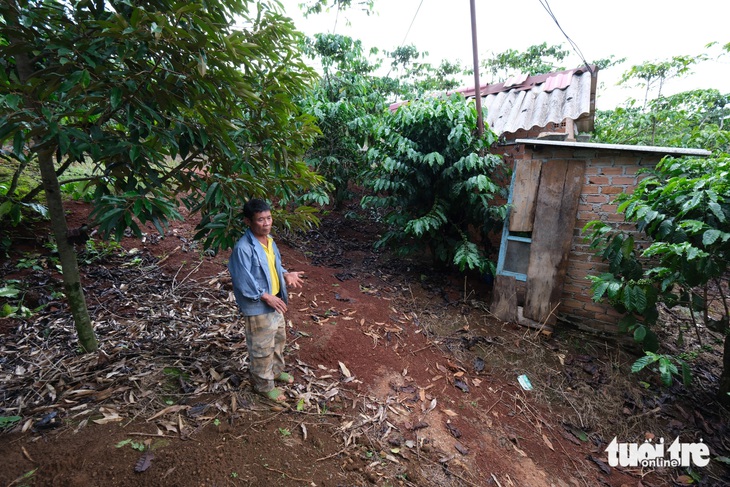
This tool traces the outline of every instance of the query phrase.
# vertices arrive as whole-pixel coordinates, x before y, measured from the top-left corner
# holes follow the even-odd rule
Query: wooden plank
[[[550,325],[537,322],[528,318],[524,317],[523,312],[523,307],[518,306],[517,319],[517,323],[521,325],[538,331],[542,334],[548,337],[551,337],[553,332],[553,327]]]
[[[527,289],[524,310],[524,316],[539,323],[554,324],[556,320],[556,311],[560,301],[575,225],[577,209],[584,178],[585,163],[580,161],[553,160],[543,164],[538,194],[527,278]]]
[[[533,229],[533,224],[542,162],[537,160],[518,160],[515,164],[515,172],[514,183],[512,193],[512,205],[510,209],[509,224],[509,228],[510,232],[531,232]]]
[[[516,280],[513,276],[497,275],[494,282],[492,304],[490,308],[491,313],[498,319],[505,322],[517,322],[517,307]]]

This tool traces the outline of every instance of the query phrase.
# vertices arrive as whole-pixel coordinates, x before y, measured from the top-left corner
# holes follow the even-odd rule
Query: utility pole
[[[479,66],[478,55],[477,38],[476,21],[475,0],[470,0],[471,14],[472,43],[473,45],[473,56],[475,91],[475,98],[477,114],[477,127],[480,138],[484,132],[484,124],[482,112],[482,102],[479,75]]]

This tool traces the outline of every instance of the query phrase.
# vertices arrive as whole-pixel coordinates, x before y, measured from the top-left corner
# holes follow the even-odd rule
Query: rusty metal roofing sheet
[[[567,117],[576,120],[580,117],[591,113],[591,104],[593,84],[591,72],[582,70],[572,70],[559,73],[551,73],[538,82],[531,82],[529,77],[524,85],[513,86],[505,90],[489,93],[483,96],[482,106],[487,108],[487,116],[486,123],[498,134],[536,127],[545,127],[550,123],[562,123]]]

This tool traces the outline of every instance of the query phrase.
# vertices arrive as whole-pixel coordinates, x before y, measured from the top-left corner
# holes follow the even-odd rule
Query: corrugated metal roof
[[[504,83],[497,85],[490,85],[482,89],[482,106],[487,108],[487,117],[485,121],[495,133],[500,135],[507,132],[513,133],[520,129],[528,130],[534,127],[545,127],[550,123],[560,123],[569,118],[575,120],[590,118],[590,129],[592,129],[595,106],[595,81],[591,72],[584,68],[525,78],[524,82],[517,85]]]
[[[483,107],[487,108],[487,118],[485,122],[496,134],[513,133],[521,129],[529,130],[534,127],[547,127],[549,123],[561,123],[570,118],[577,122],[579,130],[586,132],[592,131],[594,126],[596,78],[598,69],[594,66],[532,76],[522,74],[511,77],[503,83],[495,84],[487,84],[480,86]],[[476,91],[474,87],[465,87],[454,91],[461,93],[467,98],[474,98]],[[390,108],[393,112],[406,101],[391,104]]]

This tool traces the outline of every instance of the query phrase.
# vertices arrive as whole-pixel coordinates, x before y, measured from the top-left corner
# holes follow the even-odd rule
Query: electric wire
[[[401,47],[404,45],[407,38],[414,23],[422,5],[424,0],[421,0],[418,6],[410,24],[402,41],[399,47]]]
[[[539,0],[540,3],[555,23],[568,42],[576,53],[581,59],[591,74],[594,74],[592,68],[587,62],[582,52],[575,42],[569,37],[560,25],[549,4],[547,0]]]
[[[421,0],[415,12],[410,24],[398,49],[404,46],[404,45],[412,27],[417,17],[424,0]],[[387,78],[392,70],[392,65],[385,77]]]
[[[334,35],[336,30],[340,12],[341,10],[339,2],[337,5],[337,9],[335,18],[334,25],[332,29],[332,34]]]

